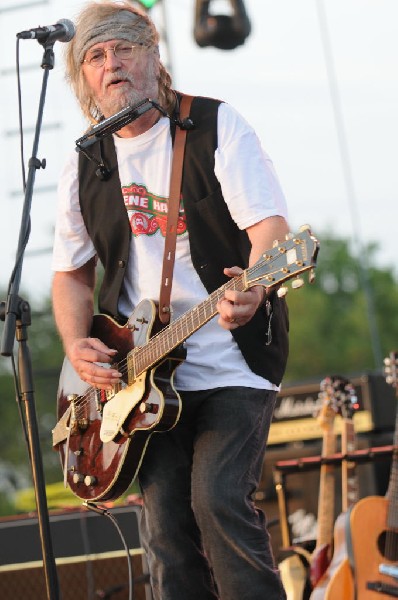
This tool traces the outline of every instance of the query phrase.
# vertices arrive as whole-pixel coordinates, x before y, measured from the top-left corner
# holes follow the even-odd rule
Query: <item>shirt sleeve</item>
[[[222,103],[219,108],[218,115],[218,147],[215,153],[215,173],[220,183],[224,198],[227,204],[232,217],[240,229],[245,229],[270,216],[282,216],[287,219],[287,208],[285,198],[271,160],[262,147],[259,139],[254,130],[236,110],[226,103]]]
[[[52,271],[72,271],[82,266],[96,254],[95,250],[84,223],[80,208],[78,182],[78,154],[74,151],[70,156],[65,165],[61,175],[58,187],[58,201],[52,261]]]

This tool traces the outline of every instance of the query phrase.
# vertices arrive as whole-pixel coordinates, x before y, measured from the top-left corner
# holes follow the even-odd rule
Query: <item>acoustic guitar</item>
[[[331,562],[311,593],[310,600],[354,600],[354,585],[351,568],[349,563],[346,540],[347,510],[358,501],[359,492],[356,470],[356,464],[344,457],[356,449],[356,445],[353,418],[353,414],[356,401],[355,390],[349,381],[343,378],[338,378],[340,382],[336,393],[339,398],[339,405],[342,418],[341,451],[343,456],[341,469],[342,473],[342,511],[336,520],[334,527],[333,548],[333,554]]]
[[[123,327],[107,316],[101,315],[94,317],[92,335],[118,351],[113,367],[123,374],[122,381],[109,393],[84,384],[65,357],[58,390],[58,421],[53,430],[53,445],[59,451],[64,474],[64,483],[69,486],[74,494],[86,501],[112,500],[121,495],[135,478],[151,435],[171,429],[178,421],[181,410],[181,400],[173,384],[174,371],[186,355],[182,343],[217,314],[217,301],[224,297],[226,289],[245,291],[258,284],[268,289],[277,288],[279,293],[285,291],[281,284],[293,278],[292,287],[300,287],[304,281],[297,276],[308,270],[312,281],[320,243],[306,226],[296,235],[289,235],[283,243],[276,242],[273,248],[265,252],[256,263],[213,292],[209,297],[165,327],[161,328],[155,303],[145,299],[136,308]]]
[[[389,483],[386,496],[369,496],[360,500],[350,511],[348,532],[349,538],[348,546],[355,577],[355,599],[362,600],[385,600],[398,597],[398,457],[397,453],[398,445],[398,410],[396,411],[395,430],[393,446],[393,455]],[[385,370],[387,382],[392,384],[398,392],[398,378],[397,373],[398,353],[390,353],[389,357],[385,359]]]

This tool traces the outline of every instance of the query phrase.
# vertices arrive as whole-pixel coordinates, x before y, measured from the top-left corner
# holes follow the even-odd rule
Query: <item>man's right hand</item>
[[[108,348],[100,339],[88,337],[90,338],[79,338],[72,342],[68,348],[67,355],[73,367],[81,379],[96,388],[109,390],[113,389],[113,385],[119,381],[122,375],[120,372],[110,367],[102,366],[98,363],[105,363],[111,364],[114,357],[117,353],[117,350]]]

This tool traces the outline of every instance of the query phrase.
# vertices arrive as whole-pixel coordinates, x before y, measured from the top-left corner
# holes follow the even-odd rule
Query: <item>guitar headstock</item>
[[[394,387],[398,394],[398,352],[390,352],[389,356],[384,359],[384,371],[386,382]]]
[[[340,376],[334,375],[335,376],[326,377],[323,382],[324,387],[331,399],[335,411],[340,414],[345,419],[351,419],[356,409],[358,408],[356,392],[354,387],[348,379]]]
[[[327,431],[331,431],[333,427],[334,422],[337,412],[337,408],[331,383],[331,379],[327,377],[320,383],[320,391],[318,395],[318,399],[321,400],[322,404],[317,415],[316,414],[317,421],[322,430]]]
[[[262,285],[267,288],[278,286],[282,283],[293,278],[292,285],[293,288],[299,288],[305,283],[299,276],[302,272],[309,271],[309,282],[312,283],[315,277],[314,270],[316,266],[316,262],[319,249],[319,242],[310,230],[309,226],[306,225],[301,227],[299,233],[295,234],[289,234],[284,242],[275,242],[273,248],[264,253],[255,265],[246,270],[246,283],[248,288],[257,285]],[[287,292],[287,288],[281,286],[278,290],[278,295],[283,296]]]

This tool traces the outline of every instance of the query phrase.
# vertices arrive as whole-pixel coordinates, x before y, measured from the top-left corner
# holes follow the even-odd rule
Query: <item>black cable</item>
[[[16,48],[16,61],[17,81],[18,103],[20,142],[20,149],[22,176],[22,181],[24,192],[26,188],[26,178],[24,158],[24,143],[23,130],[21,81],[20,74],[19,45],[19,39],[17,39]],[[30,447],[28,437],[27,424],[25,418],[25,414],[22,408],[22,397],[18,382],[17,367],[15,357],[12,353],[11,358],[11,365],[14,376],[15,396],[24,439],[26,444],[29,458],[31,462]],[[12,301],[18,302],[18,298],[10,298],[10,293],[11,289],[18,266],[23,257],[23,253],[29,239],[31,227],[30,217],[28,225],[25,235],[23,248],[19,253],[16,259],[15,264],[10,277],[7,293],[7,297]]]
[[[16,60],[17,82],[18,110],[19,129],[20,137],[20,153],[22,176],[22,182],[23,190],[25,193],[26,187],[26,177],[24,153],[23,119],[22,114],[22,98],[21,81],[20,70],[19,43],[20,41],[17,37],[16,48]],[[31,230],[31,220],[29,215],[28,224],[25,233],[23,245],[17,257],[16,258],[15,265],[11,274],[8,292],[10,291],[11,283],[14,279],[16,271],[21,260],[29,239]]]
[[[134,600],[134,582],[132,561],[127,543],[122,531],[117,520],[111,512],[107,509],[103,507],[97,505],[88,501],[84,501],[82,505],[90,510],[102,516],[108,517],[116,529],[122,542],[124,549],[125,549],[128,567],[128,578],[129,582],[128,587],[129,593],[128,600]]]
[[[26,184],[25,164],[24,155],[24,145],[23,130],[22,107],[22,101],[21,82],[20,71],[19,48],[19,43],[20,41],[17,37],[16,50],[16,60],[17,82],[18,104],[19,130],[20,134],[20,152],[21,158],[22,178],[23,188],[25,192]]]

